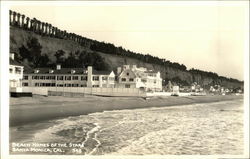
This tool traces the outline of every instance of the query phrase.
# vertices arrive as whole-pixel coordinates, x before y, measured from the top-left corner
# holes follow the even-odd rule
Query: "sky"
[[[66,30],[95,40],[108,42],[132,51],[144,54],[148,54],[186,65],[188,69],[194,68],[209,71],[215,72],[221,75],[242,80],[244,79],[244,53],[246,46],[246,38],[249,25],[247,20],[248,16],[248,6],[246,1],[242,2],[222,1],[218,2],[214,1],[206,2],[176,2],[170,1],[168,2],[138,2],[134,3],[130,2],[87,2],[89,3],[79,2],[75,3],[69,2],[52,3],[48,2],[38,3],[34,2],[30,3],[16,3],[11,5],[9,9],[22,13],[31,18],[35,17],[41,21],[48,22],[62,30]]]

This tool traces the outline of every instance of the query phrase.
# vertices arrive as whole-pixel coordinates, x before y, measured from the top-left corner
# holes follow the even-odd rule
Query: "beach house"
[[[160,73],[159,71],[147,70],[147,68],[142,67],[138,67],[135,65],[129,66],[131,65],[123,65],[122,67],[118,67],[117,70],[117,82],[116,87],[121,88],[138,88],[142,89],[146,91],[161,91],[162,89],[162,78],[160,77]]]
[[[113,71],[98,71],[93,69],[92,66],[88,66],[88,68],[62,68],[59,64],[54,68],[38,68],[31,70],[26,70],[24,71],[23,80],[23,86],[28,87],[99,87],[110,88],[114,87],[115,83],[115,75]]]
[[[18,62],[13,58],[15,58],[15,54],[14,53],[10,53],[9,66],[9,86],[10,92],[22,92],[22,82],[24,66]]]

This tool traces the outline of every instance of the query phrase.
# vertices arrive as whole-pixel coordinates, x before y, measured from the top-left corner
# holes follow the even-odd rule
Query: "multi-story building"
[[[9,74],[9,84],[10,92],[22,92],[22,85],[23,71],[24,67],[21,64],[14,60],[14,53],[10,53]]]
[[[25,70],[23,77],[23,86],[34,87],[101,87],[110,88],[114,87],[115,83],[115,75],[113,71],[99,71],[93,70],[91,66],[87,66],[89,67],[87,69],[83,68],[61,68],[61,65],[57,65],[55,69],[51,68],[37,68],[33,70],[27,71]]]
[[[139,68],[135,65],[129,66],[131,65],[125,65],[122,67],[118,67],[117,70],[117,87],[122,88],[138,88],[143,89],[147,91],[161,91],[162,89],[162,79],[160,76],[160,72],[153,71],[151,70],[147,70],[146,68],[140,67]]]
[[[57,65],[55,69],[49,68],[37,68],[33,70],[25,70],[24,72],[22,85],[26,87],[90,87],[113,88],[138,88],[142,89],[146,91],[162,91],[162,79],[160,76],[160,72],[156,72],[142,67],[138,68],[134,64],[133,66],[125,65],[122,68],[120,67],[117,68],[117,75],[112,71],[97,71],[92,68],[93,67],[89,65],[87,69],[83,68],[61,68],[61,65]],[[117,76],[117,81],[115,80],[116,75]]]

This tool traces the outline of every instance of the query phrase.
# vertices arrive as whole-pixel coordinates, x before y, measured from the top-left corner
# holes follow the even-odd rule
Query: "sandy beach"
[[[214,96],[208,96],[197,96],[175,97],[172,96],[168,97],[157,97],[151,98],[146,100],[142,98],[133,97],[97,97],[93,96],[79,97],[72,97],[50,96],[46,97],[42,96],[38,96],[17,98],[10,98],[10,126],[22,125],[27,123],[64,117],[72,116],[83,115],[96,112],[101,112],[107,110],[111,110],[132,109],[137,108],[158,107],[193,104],[198,103],[207,103],[223,101],[229,100],[242,99],[244,96],[228,95],[222,96],[218,95]]]

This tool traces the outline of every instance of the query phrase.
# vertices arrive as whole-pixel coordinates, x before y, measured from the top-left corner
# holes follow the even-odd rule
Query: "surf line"
[[[97,131],[101,128],[98,123],[94,123],[95,127],[91,129],[91,130],[87,132],[85,140],[82,142],[83,145],[86,149],[85,145],[86,143],[91,137],[90,138],[91,134],[95,133],[94,134],[94,136],[95,137],[91,138],[97,142],[97,145],[95,145],[95,149],[94,147],[91,152],[90,152],[87,154],[91,154],[95,152],[97,148],[101,145],[101,143],[97,138]],[[86,154],[87,152],[85,152],[85,156]]]
[[[97,124],[99,123],[95,123],[96,127],[94,128],[96,128],[95,131],[96,129],[93,140],[95,140],[97,143],[98,144],[94,146],[96,147],[89,153],[90,155],[94,153],[96,150],[101,144],[101,143],[97,138],[97,132],[101,127]]]

